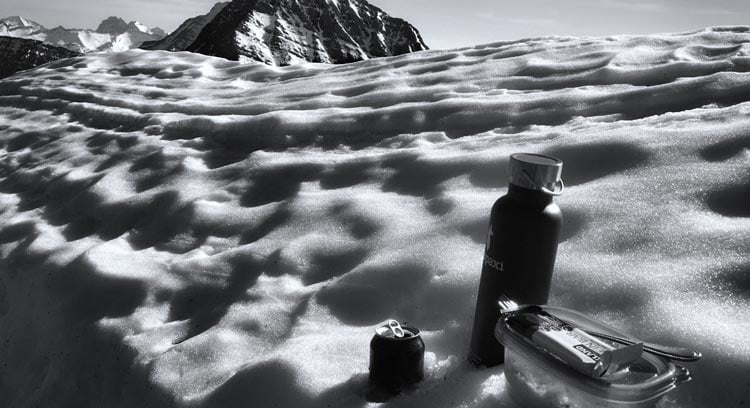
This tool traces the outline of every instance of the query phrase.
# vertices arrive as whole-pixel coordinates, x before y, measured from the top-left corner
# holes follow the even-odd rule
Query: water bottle
[[[562,161],[556,158],[538,154],[519,153],[511,155],[509,166],[509,184],[507,194],[499,198],[492,207],[487,237],[474,320],[469,358],[473,364],[490,367],[504,362],[504,348],[495,338],[494,331],[499,315],[497,301],[501,293],[520,304],[543,304],[547,302],[562,221],[561,211],[553,201],[553,196],[560,195],[565,187],[561,179]]]

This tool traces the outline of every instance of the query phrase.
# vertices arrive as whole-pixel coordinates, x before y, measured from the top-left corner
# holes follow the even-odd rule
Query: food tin
[[[642,353],[641,357],[631,362],[623,369],[597,378],[583,374],[545,351],[507,325],[504,319],[500,319],[496,327],[495,334],[499,342],[505,346],[505,361],[504,370],[510,393],[513,399],[522,406],[535,407],[597,408],[642,408],[653,407],[666,394],[691,378],[687,369],[667,359],[648,353]],[[604,324],[572,310],[557,307],[543,306],[544,310],[578,327],[623,337],[627,336]]]

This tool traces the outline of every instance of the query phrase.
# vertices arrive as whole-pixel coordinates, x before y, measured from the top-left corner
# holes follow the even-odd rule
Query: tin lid
[[[655,400],[679,385],[690,380],[691,376],[687,369],[667,359],[648,353],[643,353],[640,358],[632,362],[626,369],[597,378],[593,378],[577,371],[538,347],[511,328],[501,318],[496,327],[495,334],[497,338],[506,348],[506,352],[518,353],[542,370],[549,373],[567,386],[601,399],[629,404],[634,404]],[[544,310],[573,325],[619,336],[628,336],[604,324],[572,310],[558,307],[543,306]]]
[[[510,155],[509,170],[509,183],[526,189],[539,190],[551,195],[558,195],[562,194],[564,187],[561,177],[563,162],[559,159],[553,157],[540,154],[524,153],[518,153]]]

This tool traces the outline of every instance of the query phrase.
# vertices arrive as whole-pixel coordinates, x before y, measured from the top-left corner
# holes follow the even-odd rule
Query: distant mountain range
[[[39,65],[60,59],[74,57],[82,54],[64,48],[46,44],[40,41],[13,37],[0,36],[0,73],[0,78],[7,77],[18,71],[32,68]]]
[[[110,17],[101,22],[96,30],[86,29],[68,29],[61,26],[50,29],[46,28],[40,24],[19,16],[0,19],[0,35],[41,41],[45,43],[61,47],[80,53],[85,53],[99,51],[123,51],[138,47],[145,41],[151,41],[163,38],[167,34],[159,28],[149,28],[135,21],[127,22],[118,17]]]
[[[428,49],[416,28],[404,20],[392,17],[364,0],[235,0],[229,3],[218,3],[208,14],[189,19],[170,35],[161,40],[144,43],[141,48],[155,50],[189,51],[241,61],[258,61],[271,65],[288,65],[301,62],[343,63]]]

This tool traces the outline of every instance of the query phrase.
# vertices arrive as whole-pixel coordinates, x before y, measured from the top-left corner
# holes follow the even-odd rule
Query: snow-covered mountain
[[[477,370],[466,362],[490,208],[506,190],[509,154],[524,151],[561,157],[566,191],[557,200],[565,217],[549,303],[582,311],[643,340],[700,350],[705,357],[687,366],[695,379],[668,393],[660,408],[741,407],[749,402],[750,324],[750,27],[724,27],[688,33],[596,38],[548,37],[502,42],[455,50],[426,51],[342,65],[310,64],[281,67],[240,63],[193,53],[133,50],[62,60],[0,81],[0,394],[3,408],[66,407],[238,408],[243,407],[378,407],[366,401],[369,343],[378,324],[391,317],[418,327],[426,345],[424,382],[381,407],[477,408],[531,406],[513,403],[503,366]],[[560,384],[539,384],[537,389],[553,398]],[[548,406],[577,406],[558,399]]]
[[[111,16],[101,22],[97,28],[95,32],[116,35],[124,32],[128,30],[128,23],[119,17]]]
[[[53,61],[64,58],[68,58],[80,55],[80,54],[65,48],[54,46],[35,40],[4,36],[0,36],[0,79],[9,76],[16,72],[28,69]]]
[[[0,36],[20,37],[32,39],[38,39],[33,37],[34,35],[45,30],[45,27],[38,23],[19,16],[14,16],[6,18],[0,19]]]
[[[139,48],[150,50],[160,50],[177,51],[186,50],[196,39],[205,26],[215,18],[217,14],[223,10],[230,2],[218,2],[207,14],[191,18],[182,23],[177,29],[161,40],[149,41],[144,42]]]
[[[215,7],[209,15],[216,14],[203,28],[195,39],[191,41],[196,30],[186,30],[184,35],[176,35],[161,42],[149,44],[146,48],[185,50],[242,61],[254,60],[273,65],[287,65],[304,61],[330,63],[344,63],[378,57],[402,54],[427,49],[417,29],[404,20],[392,17],[364,0],[235,0],[219,10]],[[195,25],[202,24],[205,19],[198,18]],[[190,45],[177,47],[177,42]]]
[[[165,37],[166,33],[160,28],[150,28],[136,21],[126,22],[121,18],[113,16],[111,16],[101,22],[95,32],[101,33],[105,33],[113,35],[119,35],[126,32],[135,32]]]
[[[70,29],[60,26],[48,29],[39,24],[21,17],[15,16],[0,20],[0,35],[38,40],[50,44],[66,48],[77,52],[84,53],[99,51],[123,51],[138,47],[145,41],[151,41],[165,37],[164,31],[158,28],[151,29],[135,21],[127,23],[119,17],[110,17],[101,22],[96,30],[86,29]]]

